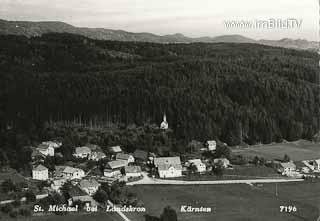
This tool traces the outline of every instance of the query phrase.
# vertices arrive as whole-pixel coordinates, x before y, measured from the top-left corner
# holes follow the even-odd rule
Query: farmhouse
[[[320,171],[320,159],[315,160],[313,162],[314,170],[316,171]]]
[[[60,188],[67,182],[67,180],[62,178],[57,179],[53,180],[53,181],[51,185],[52,186],[50,186],[53,191],[60,192]]]
[[[78,147],[75,149],[75,153],[73,155],[74,157],[79,158],[87,158],[89,157],[91,153],[91,149],[85,146],[81,146],[83,147]]]
[[[228,168],[230,165],[230,161],[228,159],[224,158],[218,158],[214,159],[214,164],[222,163],[221,164],[223,168]]]
[[[137,149],[137,151],[136,149],[133,155],[135,159],[139,161],[146,162],[148,159],[148,153],[145,151]]]
[[[117,177],[121,176],[121,169],[126,167],[127,165],[127,161],[123,160],[114,160],[116,161],[111,161],[107,163],[106,168],[104,170],[104,176],[109,177]]]
[[[48,180],[48,168],[47,168],[42,165],[38,165],[37,167],[33,168],[32,173],[32,178],[35,180],[44,180],[42,181]]]
[[[68,205],[71,206],[72,206],[74,202],[78,202],[79,201],[85,204],[85,208],[86,207],[92,206],[91,207],[97,206],[97,202],[90,196],[84,191],[79,188],[78,186],[74,186],[71,190],[69,190],[68,194],[70,198],[68,200]]]
[[[126,166],[125,168],[126,176],[129,177],[140,177],[142,175],[141,171],[141,167],[139,166]]]
[[[118,153],[122,152],[122,150],[120,146],[113,146],[108,148],[109,152],[117,154],[115,153]]]
[[[180,159],[180,157],[161,157],[159,158],[155,158],[154,160],[154,164],[158,171],[160,178],[177,177],[182,176],[182,167]]]
[[[99,152],[93,151],[89,156],[89,158],[87,159],[91,160],[98,161],[106,158],[106,154],[102,153],[104,152],[98,151]]]
[[[117,153],[116,156],[116,160],[123,160],[127,161],[127,164],[132,163],[136,160],[134,158],[132,155],[123,153]]]
[[[31,157],[32,161],[41,161],[43,162],[45,158],[45,155],[44,155],[36,149],[33,149],[32,152]]]
[[[82,169],[70,167],[68,166],[56,166],[55,168],[56,172],[56,176],[59,177],[61,177],[70,180],[76,179],[80,179],[84,177],[85,176],[85,172]]]
[[[217,144],[215,140],[211,140],[206,142],[208,143],[206,144],[208,151],[215,151],[216,150],[216,146]]]
[[[55,148],[52,146],[47,144],[41,143],[43,144],[37,145],[39,146],[35,149],[45,156],[51,156],[53,157],[55,152]]]
[[[189,165],[194,164],[197,168],[197,172],[202,173],[206,171],[206,165],[200,160],[202,159],[191,159],[193,160],[188,160],[188,163]]]
[[[62,143],[57,141],[44,141],[46,142],[42,142],[42,144],[47,145],[54,148],[55,149],[60,148],[62,145]]]
[[[79,184],[79,187],[84,191],[91,196],[95,193],[96,193],[101,184],[97,182],[97,181],[93,179],[88,179],[90,180],[81,180]]]
[[[284,175],[289,175],[294,172],[296,171],[296,165],[292,162],[288,162],[284,163],[280,163],[280,168],[277,170]]]

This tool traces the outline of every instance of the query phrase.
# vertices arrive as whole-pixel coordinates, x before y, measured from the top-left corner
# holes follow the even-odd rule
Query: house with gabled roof
[[[32,169],[32,178],[35,180],[41,180],[43,181],[48,180],[49,177],[48,172],[48,168],[47,168],[41,164],[37,166]]]
[[[91,153],[91,149],[89,147],[83,146],[81,147],[77,147],[75,148],[75,152],[73,154],[74,157],[79,158],[83,158],[81,159],[87,158],[89,157]]]
[[[148,152],[142,150],[136,149],[133,154],[134,158],[139,161],[146,162],[148,159]]]
[[[58,177],[70,180],[77,179],[81,179],[85,176],[85,172],[81,169],[68,166],[56,166],[55,169],[55,173],[56,177]]]
[[[125,172],[127,177],[140,177],[142,175],[142,171],[140,166],[126,166],[125,168]]]
[[[126,160],[115,160],[107,163],[104,170],[104,176],[109,177],[116,177],[121,176],[121,169],[128,165]]]
[[[296,165],[292,162],[282,162],[284,163],[280,163],[278,171],[284,175],[288,175],[296,171]]]
[[[38,151],[45,156],[49,156],[53,157],[55,153],[55,148],[52,146],[48,144],[44,143],[43,143],[39,145],[38,145],[36,149]]]
[[[132,155],[123,153],[117,153],[116,156],[116,160],[123,160],[127,161],[127,164],[132,163],[136,160],[134,158]]]
[[[158,158],[155,158],[154,160],[154,164],[158,171],[159,177],[162,178],[177,177],[182,176],[182,167],[180,159],[180,157],[162,157]]]
[[[319,171],[320,171],[320,159],[316,159],[318,160],[314,160],[313,163],[314,170]]]
[[[120,146],[113,146],[108,148],[109,152],[114,153],[114,154],[122,152],[122,150]]]
[[[190,159],[192,160],[188,160],[188,165],[191,165],[192,164],[196,166],[197,170],[197,172],[202,173],[206,171],[206,165],[200,160],[202,159]]]
[[[79,184],[79,187],[84,191],[91,196],[95,193],[96,193],[99,188],[102,185],[94,179],[83,179],[85,180],[81,180]]]

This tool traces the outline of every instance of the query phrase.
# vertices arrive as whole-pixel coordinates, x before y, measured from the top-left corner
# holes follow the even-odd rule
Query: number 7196
[[[297,210],[296,206],[292,206],[291,205],[287,206],[280,206],[280,212],[288,213],[297,212]]]

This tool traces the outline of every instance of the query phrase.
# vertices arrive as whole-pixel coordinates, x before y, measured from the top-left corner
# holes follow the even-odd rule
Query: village
[[[120,145],[107,147],[107,151],[103,151],[101,147],[95,144],[87,144],[83,146],[75,147],[72,160],[58,165],[53,162],[49,166],[45,165],[48,159],[52,158],[59,159],[64,157],[59,149],[63,144],[58,141],[42,141],[38,146],[32,147],[32,173],[30,178],[24,178],[37,186],[42,186],[41,194],[33,192],[35,196],[34,203],[49,196],[64,196],[64,200],[56,202],[71,207],[80,204],[85,211],[96,211],[101,208],[115,204],[135,206],[139,205],[138,199],[126,201],[111,202],[110,197],[104,196],[120,186],[157,183],[165,184],[175,180],[180,181],[197,181],[232,180],[269,178],[276,182],[280,179],[318,178],[320,174],[320,159],[293,162],[286,154],[282,160],[266,160],[257,156],[249,161],[239,155],[234,158],[230,157],[230,150],[226,144],[212,140],[206,141],[204,145],[196,141],[190,142],[190,148],[201,147],[196,154],[169,156],[161,156],[138,148],[132,153],[125,152]],[[158,130],[166,131],[169,127],[165,114]],[[50,204],[48,211],[42,211],[37,203],[35,212],[56,212]],[[0,204],[5,205],[17,201],[9,199],[1,200]],[[268,168],[268,174],[260,172],[261,167]],[[245,173],[249,170],[256,170],[255,174]],[[10,177],[2,183],[9,183]],[[24,196],[21,201],[27,200]],[[129,197],[130,193],[124,197]]]

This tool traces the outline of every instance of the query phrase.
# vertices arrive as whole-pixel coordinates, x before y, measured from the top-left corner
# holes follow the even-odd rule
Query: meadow
[[[260,156],[258,157],[263,157],[268,160],[281,159],[283,158],[285,154],[289,155],[290,159],[294,161],[311,160],[316,159],[320,159],[320,144],[309,142],[311,141],[300,140],[300,141],[281,143],[276,144],[256,145],[245,148],[233,148],[232,151],[234,154],[238,154],[249,157]]]
[[[139,198],[144,202],[148,215],[159,217],[164,207],[169,206],[175,209],[178,215],[178,220],[185,221],[185,220],[216,221],[271,221],[282,221],[315,220],[319,216],[320,200],[320,183],[310,183],[304,182],[301,183],[267,184],[250,186],[250,185],[222,185],[176,186],[153,186],[149,185],[143,186],[134,186],[133,190],[137,193]],[[195,207],[212,207],[212,213],[180,213],[181,205],[189,205]],[[296,206],[298,212],[290,213],[280,212],[280,206]],[[133,221],[139,221],[144,220],[144,214],[128,213],[127,216]]]

